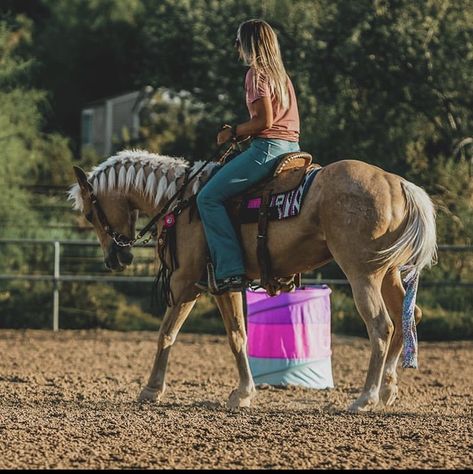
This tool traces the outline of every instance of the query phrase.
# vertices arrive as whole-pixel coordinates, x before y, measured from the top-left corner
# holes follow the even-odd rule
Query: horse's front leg
[[[237,388],[231,392],[227,404],[227,408],[249,407],[256,392],[248,361],[247,350],[247,338],[245,326],[245,320],[243,308],[242,294],[237,292],[228,292],[215,298],[223,319],[231,349],[236,359],[239,376],[239,384]]]
[[[194,306],[198,294],[193,281],[180,284],[173,283],[173,293],[175,300],[175,305],[168,308],[166,312],[159,330],[157,349],[153,366],[147,384],[142,390],[138,398],[139,401],[159,401],[165,390],[165,377],[168,359],[171,348],[181,327]]]

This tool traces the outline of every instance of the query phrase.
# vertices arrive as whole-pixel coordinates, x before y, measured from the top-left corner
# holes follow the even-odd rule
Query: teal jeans
[[[240,194],[273,173],[281,155],[286,153],[300,151],[299,143],[276,139],[257,138],[252,140],[250,147],[219,169],[215,174],[204,186],[197,196],[197,203],[215,270],[216,278],[221,279],[233,276],[245,276],[244,257],[236,233],[225,208],[225,201],[234,196]]]

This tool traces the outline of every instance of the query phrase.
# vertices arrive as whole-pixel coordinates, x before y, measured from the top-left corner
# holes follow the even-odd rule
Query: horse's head
[[[110,229],[122,235],[131,240],[135,235],[135,226],[138,212],[132,208],[125,195],[117,191],[113,191],[101,194],[98,205],[94,205],[91,198],[94,194],[93,186],[89,182],[85,173],[80,167],[74,166],[74,170],[76,175],[82,200],[82,206],[80,207],[87,220],[92,224],[97,234],[102,249],[104,254],[104,260],[105,266],[113,271],[123,271],[126,267],[132,263],[133,257],[129,247],[122,247],[117,245],[106,230],[104,224],[108,223]],[[103,212],[103,218],[98,214]]]

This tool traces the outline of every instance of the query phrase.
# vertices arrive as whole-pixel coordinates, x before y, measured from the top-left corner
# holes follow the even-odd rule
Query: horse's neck
[[[163,207],[165,203],[161,201],[157,206],[153,199],[134,188],[133,189],[129,189],[125,195],[132,209],[138,210],[143,214],[150,216],[157,214]],[[164,197],[162,201],[166,201]]]
[[[156,203],[156,197],[154,193],[150,194],[142,190],[135,187],[131,187],[124,193],[131,208],[139,210],[143,214],[150,216],[157,214],[166,204],[170,200],[166,193],[164,193],[160,200]],[[177,190],[182,180],[178,178],[176,185]],[[160,174],[155,171],[156,179],[160,180]]]
[[[111,163],[111,166],[98,170],[94,177],[93,186],[98,194],[112,194],[121,200],[125,197],[132,209],[136,209],[147,215],[155,215],[185,186],[183,197],[187,198],[196,193],[201,186],[208,178],[212,166],[201,169],[204,163],[200,162],[195,163],[190,167],[182,160],[170,159],[170,161],[156,162],[141,162],[137,160]]]
[[[174,183],[168,183],[167,187],[164,193],[156,204],[156,195],[147,193],[140,190],[135,187],[131,187],[127,190],[126,195],[128,201],[133,209],[138,209],[140,212],[149,216],[153,216],[160,212],[169,201],[185,184],[185,178],[183,174],[172,182]],[[186,185],[183,197],[188,198],[194,194],[197,177],[193,177]],[[163,174],[160,170],[154,170],[155,178],[158,183]],[[201,177],[201,182],[205,182],[207,180],[207,176]]]

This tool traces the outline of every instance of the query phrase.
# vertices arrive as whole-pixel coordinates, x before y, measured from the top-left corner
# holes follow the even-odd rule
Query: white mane
[[[181,177],[190,166],[188,162],[181,158],[172,157],[154,154],[143,150],[124,150],[113,156],[97,166],[88,174],[88,180],[93,187],[94,193],[98,194],[113,190],[118,190],[125,192],[132,188],[138,191],[158,205],[164,197],[170,198],[177,191],[176,180]],[[73,209],[83,211],[83,201],[78,183],[72,185],[68,193],[68,199],[73,201]],[[212,169],[217,163],[209,163],[195,180],[192,190],[194,194],[199,190],[203,173]],[[202,166],[203,162],[199,161],[194,163],[191,170],[191,174]],[[149,169],[146,176],[145,168]]]

